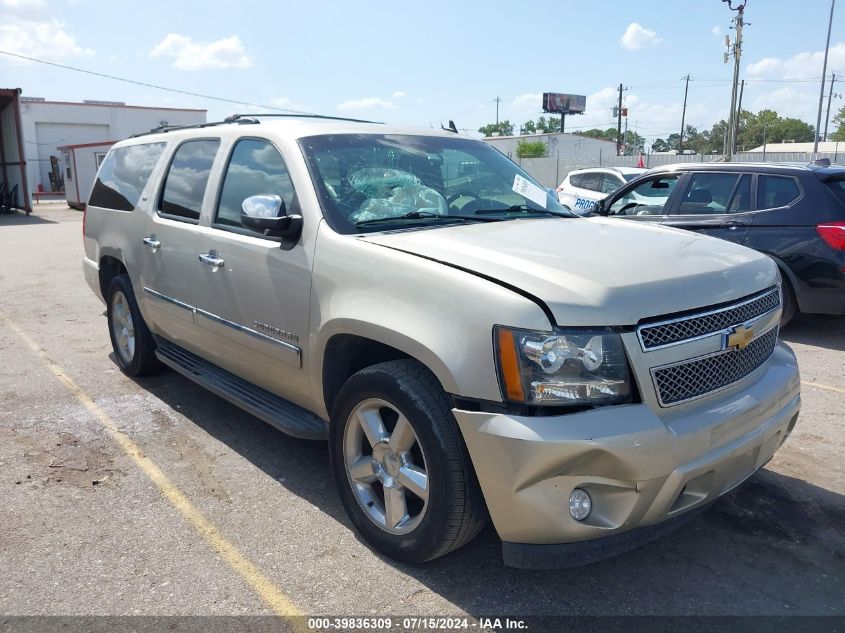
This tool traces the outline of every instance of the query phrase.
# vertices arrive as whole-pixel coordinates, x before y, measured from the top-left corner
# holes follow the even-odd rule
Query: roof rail
[[[383,124],[383,122],[374,121],[351,118],[314,114],[273,113],[257,113],[255,114],[234,114],[226,118],[224,122],[239,122],[244,118],[248,118],[255,119],[261,117],[303,118],[310,119],[317,119],[376,124]]]
[[[189,129],[197,129],[234,123],[241,124],[259,124],[258,120],[254,118],[239,118],[230,121],[229,118],[222,121],[210,122],[197,124],[175,125],[160,125],[146,132],[142,132],[129,137],[134,138],[152,134]]]

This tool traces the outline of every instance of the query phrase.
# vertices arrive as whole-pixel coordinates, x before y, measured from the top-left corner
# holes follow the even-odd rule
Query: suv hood
[[[777,267],[768,257],[733,243],[685,231],[624,220],[595,217],[564,219],[526,219],[366,235],[363,240],[434,260],[489,277],[520,289],[545,303],[561,326],[632,326],[644,318],[664,315],[734,300],[769,287],[778,281]]]

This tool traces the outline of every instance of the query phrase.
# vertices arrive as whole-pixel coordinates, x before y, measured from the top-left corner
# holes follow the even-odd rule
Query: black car
[[[797,312],[845,315],[845,166],[831,166],[826,160],[807,165],[720,163],[670,165],[653,169],[619,189],[599,204],[596,214],[654,223],[695,231],[739,243],[769,255],[777,262],[783,279],[784,323]]]

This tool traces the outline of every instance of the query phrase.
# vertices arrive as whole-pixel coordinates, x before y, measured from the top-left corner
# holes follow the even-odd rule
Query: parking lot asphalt
[[[103,305],[89,290],[81,275],[82,214],[57,204],[39,205],[32,217],[0,215],[0,615],[188,615],[293,613],[347,615],[766,614],[843,615],[845,603],[845,317],[801,316],[781,333],[798,355],[803,379],[803,409],[796,430],[774,459],[760,472],[699,517],[660,540],[613,559],[584,568],[537,572],[503,568],[497,536],[489,525],[475,542],[448,557],[414,568],[378,557],[355,537],[333,487],[325,444],[291,439],[171,371],[138,381],[125,377],[113,362]]]

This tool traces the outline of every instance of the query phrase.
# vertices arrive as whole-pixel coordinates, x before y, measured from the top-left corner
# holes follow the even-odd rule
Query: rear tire
[[[356,529],[372,547],[389,557],[407,563],[418,563],[438,558],[466,544],[477,535],[486,522],[487,513],[476,477],[446,395],[434,375],[417,361],[403,359],[370,366],[353,375],[342,388],[333,406],[329,446],[333,472],[342,503]]]
[[[161,370],[163,366],[155,354],[156,344],[139,310],[128,275],[119,275],[112,280],[107,291],[107,313],[109,332],[116,360],[122,371],[131,377],[137,377],[152,374]]]
[[[793,318],[798,311],[797,302],[794,291],[790,282],[786,276],[782,274],[782,289],[783,303],[780,327],[786,326]]]

